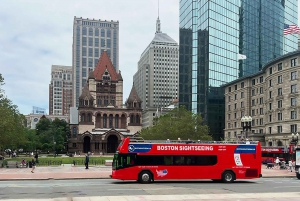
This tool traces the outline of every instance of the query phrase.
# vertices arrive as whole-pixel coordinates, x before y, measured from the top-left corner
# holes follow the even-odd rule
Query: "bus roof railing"
[[[197,143],[206,144],[257,144],[260,142],[258,141],[251,141],[247,140],[243,141],[211,141],[193,140],[145,140],[141,137],[130,137],[130,143],[147,143],[164,144],[174,143],[176,144],[180,143],[181,144],[199,144]]]

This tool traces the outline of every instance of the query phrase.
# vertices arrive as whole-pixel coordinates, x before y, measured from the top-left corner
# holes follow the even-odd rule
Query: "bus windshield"
[[[135,160],[136,154],[118,154],[118,153],[114,155],[112,169],[115,170],[124,168],[129,167],[135,165]]]

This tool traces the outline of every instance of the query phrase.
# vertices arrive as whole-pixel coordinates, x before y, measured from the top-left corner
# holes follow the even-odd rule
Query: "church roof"
[[[103,51],[99,59],[99,61],[96,67],[93,72],[94,76],[94,78],[98,80],[102,80],[102,77],[107,68],[107,70],[109,73],[111,77],[111,80],[114,81],[118,80],[119,75],[118,74],[115,69],[106,51]]]
[[[84,99],[86,97],[89,99],[93,99],[92,95],[90,93],[88,83],[86,83],[79,98],[80,99]]]
[[[129,96],[126,102],[133,102],[134,101],[141,102],[141,100],[138,95],[134,86],[135,85],[133,85]]]

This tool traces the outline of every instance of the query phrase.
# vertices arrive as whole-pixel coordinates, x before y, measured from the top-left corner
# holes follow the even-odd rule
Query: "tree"
[[[25,135],[25,130],[24,126],[25,118],[22,114],[19,113],[18,109],[19,108],[10,101],[4,94],[4,90],[1,88],[4,84],[4,79],[0,73],[0,129],[0,149],[7,149],[5,148],[16,149],[20,147],[26,140]]]
[[[36,132],[39,137],[40,146],[37,148],[39,148],[45,151],[52,150],[56,152],[60,152],[65,149],[65,145],[67,141],[67,137],[69,134],[69,128],[68,123],[64,121],[57,118],[51,122],[50,121],[50,120],[46,118],[43,118],[37,123],[36,128]]]
[[[177,140],[177,138],[181,138],[183,140],[191,139],[192,140],[212,140],[212,138],[209,134],[209,130],[208,126],[203,124],[201,114],[194,114],[190,111],[186,110],[184,106],[174,109],[167,114],[161,116],[154,119],[154,126],[146,128],[141,130],[140,136],[145,139],[154,140],[164,140],[168,139],[173,140]]]

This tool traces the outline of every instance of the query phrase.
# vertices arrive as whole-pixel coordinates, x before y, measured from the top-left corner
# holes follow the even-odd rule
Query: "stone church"
[[[106,51],[101,54],[98,64],[94,70],[90,72],[88,80],[83,89],[79,99],[79,107],[72,111],[70,117],[70,125],[71,133],[68,140],[68,149],[69,153],[85,153],[89,152],[97,154],[115,153],[118,145],[123,138],[137,134],[142,129],[142,117],[141,100],[138,96],[135,88],[133,84],[129,97],[123,105],[123,79],[120,72],[117,73]]]

